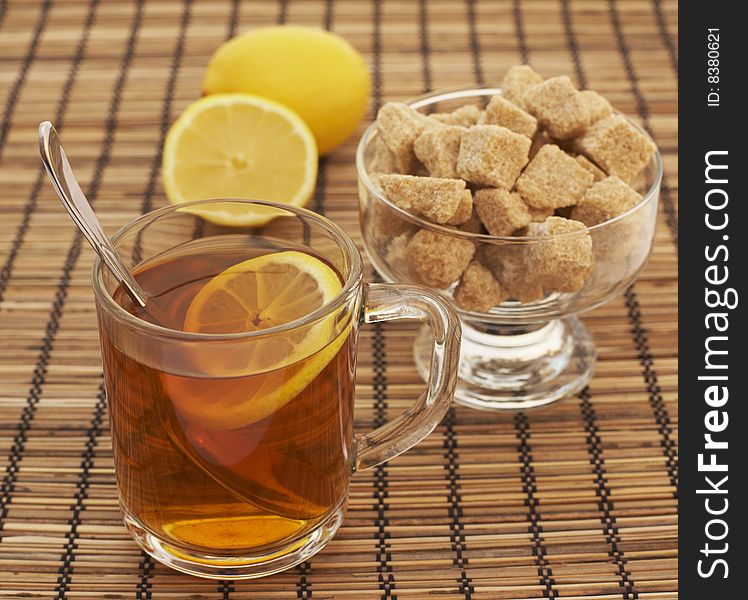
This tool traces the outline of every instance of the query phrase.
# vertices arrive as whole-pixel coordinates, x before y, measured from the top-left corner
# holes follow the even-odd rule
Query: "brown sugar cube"
[[[567,76],[561,76],[548,79],[541,83],[527,89],[524,98],[528,111],[536,117],[552,137],[562,140],[571,138],[581,134],[590,123],[590,115],[583,98]]]
[[[630,271],[632,264],[641,264],[645,259],[650,247],[646,232],[651,228],[650,211],[637,209],[618,219],[613,220],[607,219],[600,221],[604,226],[593,228],[590,232],[592,238],[594,263],[596,264],[595,274],[596,278],[617,283],[624,279]],[[583,211],[576,212],[576,207],[571,207],[567,217],[582,221],[589,227],[594,227],[596,217],[584,215],[592,207],[588,207]],[[583,219],[589,219],[588,223]]]
[[[583,197],[572,211],[572,218],[581,222],[590,227],[611,219],[631,209],[641,202],[642,196],[619,178],[615,176],[611,176],[596,183],[586,191]]]
[[[578,139],[575,144],[578,150],[603,169],[610,175],[615,175],[629,183],[649,161],[656,151],[654,143],[641,131],[621,115],[612,115],[592,125],[583,136]]]
[[[641,196],[631,190],[633,194],[618,185],[617,190],[621,195],[614,210],[608,206],[616,195],[616,190],[607,190],[597,207],[587,206],[579,215],[579,220],[590,219],[590,225],[599,219],[605,225],[591,229],[596,278],[616,284],[625,279],[636,269],[645,262],[651,247],[651,234],[655,224],[651,208],[641,205]],[[623,215],[607,216],[628,209],[633,209]],[[586,215],[587,208],[591,214]],[[600,186],[603,182],[592,187]]]
[[[413,147],[416,156],[426,168],[430,176],[442,178],[457,178],[456,165],[462,135],[466,128],[458,126],[439,126],[426,128],[415,141]]]
[[[461,231],[478,234],[483,234],[487,233],[473,203],[473,209],[469,218],[464,223],[460,224],[457,228]]]
[[[444,224],[452,218],[461,202],[464,201],[465,182],[458,179],[445,179],[395,174],[385,174],[378,177],[378,183],[387,198],[398,207],[408,211],[416,213],[435,223]]]
[[[510,236],[516,231],[528,225],[531,221],[531,216],[526,204],[518,194],[499,188],[486,188],[476,192],[474,201],[477,213],[489,233],[496,236]]]
[[[506,73],[501,83],[502,94],[508,100],[523,109],[526,109],[524,99],[524,95],[527,89],[532,86],[542,82],[543,78],[528,65],[517,65],[510,68]]]
[[[471,241],[451,236],[439,234],[422,228],[412,238],[406,248],[406,263],[413,276],[419,281],[427,285],[441,289],[447,288],[461,276],[472,259],[475,252],[475,246]]]
[[[457,172],[460,177],[475,184],[511,189],[528,160],[528,154],[531,142],[527,137],[513,132],[506,128],[494,125],[476,125],[466,130],[462,135],[457,164]]]
[[[364,223],[363,227],[369,237],[377,243],[385,243],[393,238],[403,234],[412,232],[418,227],[396,212],[396,210],[376,199],[372,199],[365,214]]]
[[[466,269],[454,293],[454,298],[456,305],[464,310],[474,312],[486,312],[492,307],[506,300],[506,293],[489,270],[474,259]]]
[[[381,134],[377,134],[372,140],[367,149],[367,155],[366,167],[369,173],[397,173],[397,168],[394,156],[384,142]]]
[[[475,105],[464,105],[450,112],[436,113],[432,113],[428,118],[441,124],[469,127],[477,123],[482,113],[479,107]]]
[[[607,177],[606,173],[598,167],[583,155],[580,154],[574,157],[577,162],[584,168],[588,171],[593,174],[594,181],[599,181]]]
[[[534,208],[557,208],[576,204],[586,190],[593,182],[593,175],[585,169],[573,158],[562,151],[557,145],[547,144],[540,149],[516,182],[516,189],[528,205]]]
[[[386,145],[392,153],[398,171],[402,173],[408,173],[412,171],[415,157],[413,151],[413,144],[415,140],[421,133],[426,125],[426,117],[405,104],[392,102],[384,105],[380,108],[377,118],[378,129]]]
[[[467,189],[462,191],[460,201],[454,214],[447,222],[448,225],[461,225],[467,222],[472,216],[474,203],[472,194],[470,190]]]
[[[528,235],[547,239],[531,243],[527,255],[527,266],[535,280],[547,290],[563,292],[574,292],[582,288],[592,265],[592,242],[589,232],[584,224],[579,221],[552,216],[542,223],[531,223],[527,229]]]
[[[613,110],[608,100],[598,93],[592,90],[583,90],[580,93],[590,116],[590,123],[594,123],[612,114]]]
[[[538,126],[537,119],[504,97],[498,95],[493,97],[487,106],[480,122],[487,125],[499,125],[507,128],[515,132],[531,138],[535,135]]]
[[[509,260],[503,262],[499,280],[506,291],[508,298],[521,303],[529,303],[541,300],[546,296],[543,287],[530,276],[526,267],[522,262]]]
[[[514,300],[523,303],[528,303],[542,299],[545,295],[543,288],[532,277],[526,265],[529,245],[516,243],[503,245],[482,244],[477,253],[478,259],[489,269],[505,291],[508,299]]]

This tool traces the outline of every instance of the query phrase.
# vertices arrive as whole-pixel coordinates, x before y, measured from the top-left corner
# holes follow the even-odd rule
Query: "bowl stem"
[[[479,409],[490,410],[522,410],[548,404],[580,391],[591,379],[595,364],[596,350],[589,332],[578,318],[570,317],[531,326],[501,326],[472,321],[463,321],[463,339],[461,351],[460,378],[455,396],[457,402]],[[421,332],[415,341],[414,354],[419,373],[428,374],[430,341],[425,332]]]

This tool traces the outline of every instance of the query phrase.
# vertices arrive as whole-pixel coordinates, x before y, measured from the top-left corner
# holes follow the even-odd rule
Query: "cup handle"
[[[425,438],[438,424],[449,409],[457,381],[459,363],[461,328],[458,316],[447,300],[427,288],[413,285],[366,284],[364,291],[364,319],[367,324],[402,319],[416,320],[429,326],[434,337],[429,376],[426,389],[412,406],[392,421],[365,435],[356,435],[354,440],[356,451],[355,470],[368,469],[384,462],[404,452]]]

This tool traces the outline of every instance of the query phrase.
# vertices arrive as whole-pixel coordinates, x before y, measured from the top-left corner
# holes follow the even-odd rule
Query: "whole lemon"
[[[338,35],[313,27],[284,25],[254,29],[249,33],[233,38],[217,49],[208,66],[203,83],[203,91],[207,94],[234,92],[243,92],[267,97],[288,106],[299,114],[314,134],[320,155],[326,153],[338,146],[352,133],[365,112],[370,83],[369,74],[363,59],[350,43]]]

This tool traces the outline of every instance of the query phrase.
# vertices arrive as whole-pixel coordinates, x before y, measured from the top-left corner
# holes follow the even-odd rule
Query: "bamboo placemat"
[[[135,598],[677,598],[677,556],[676,247],[677,205],[677,10],[675,0],[388,1],[320,0],[270,1],[0,0],[0,485],[0,597]],[[355,475],[347,520],[334,541],[311,561],[287,572],[255,582],[210,582],[175,573],[142,554],[124,531],[118,509],[89,273],[93,255],[75,234],[40,169],[35,138],[38,121],[50,118],[59,128],[89,197],[109,231],[165,201],[160,184],[160,155],[167,127],[198,93],[208,56],[225,38],[251,27],[281,22],[320,25],[346,36],[367,58],[373,78],[370,116],[381,103],[452,85],[499,81],[507,67],[525,60],[547,76],[569,72],[580,85],[597,89],[651,132],[664,155],[666,170],[656,248],[642,278],[622,297],[584,316],[599,345],[600,361],[592,385],[579,396],[532,413],[492,415],[457,407],[423,444],[380,468]],[[392,417],[409,404],[422,389],[410,355],[415,327],[379,327],[364,327],[360,346],[356,427],[362,432]],[[313,207],[337,222],[358,242],[353,138],[322,162]]]

